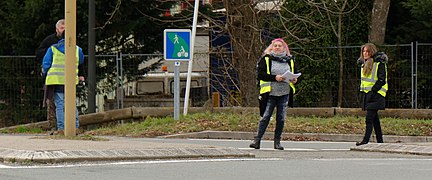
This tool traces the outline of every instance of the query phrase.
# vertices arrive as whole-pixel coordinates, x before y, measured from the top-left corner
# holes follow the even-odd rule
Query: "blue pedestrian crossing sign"
[[[189,61],[191,56],[191,30],[189,29],[165,29],[164,32],[164,59],[168,61]]]

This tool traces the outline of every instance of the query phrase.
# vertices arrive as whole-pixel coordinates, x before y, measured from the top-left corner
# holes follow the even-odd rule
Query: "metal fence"
[[[0,67],[0,81],[2,84],[0,87],[0,127],[39,121],[46,119],[46,108],[42,107],[42,103],[44,95],[43,87],[44,81],[40,74],[41,70],[41,62],[36,62],[34,56],[0,56],[0,62],[3,64]],[[123,101],[126,96],[132,96],[136,95],[137,88],[135,82],[144,77],[143,75],[154,69],[158,69],[163,56],[162,54],[123,54],[122,53],[109,55],[96,55],[96,108],[96,112],[104,111],[104,109],[117,109],[125,107]],[[88,105],[87,96],[89,92],[88,87],[83,84],[79,84],[77,88],[77,108],[81,114],[86,114]],[[199,52],[195,57],[200,58],[205,58],[206,56]],[[182,66],[182,71],[187,71],[187,65],[185,62]],[[87,63],[85,63],[84,68],[87,72]],[[173,84],[172,79],[167,84]],[[85,61],[88,62],[87,55]],[[203,65],[198,62],[198,66]],[[204,78],[208,79],[208,76]],[[198,68],[203,69],[203,67]]]
[[[292,48],[291,50],[295,57],[297,66],[302,74],[296,86],[297,92],[294,96],[294,105],[297,107],[338,107],[338,101],[341,101],[341,107],[347,108],[358,107],[360,102],[359,96],[360,70],[360,65],[356,62],[360,55],[360,46],[346,46],[341,47],[344,61],[342,79],[343,83],[342,96],[342,100],[338,100],[340,69],[340,64],[337,47],[321,47],[304,49],[296,48]],[[380,51],[385,52],[389,57],[388,71],[389,91],[386,98],[386,105],[390,108],[432,108],[432,95],[427,92],[432,92],[432,72],[430,71],[432,64],[432,44],[428,43],[412,43],[410,44],[386,45],[379,47]],[[218,53],[211,56],[211,87],[212,92],[219,92],[222,98],[220,104],[224,106],[235,106],[240,105],[240,100],[238,96],[237,75],[236,68],[229,62],[232,57],[230,53]]]
[[[0,127],[8,126],[32,122],[37,122],[46,119],[46,110],[42,105],[44,94],[43,88],[44,80],[41,76],[41,62],[35,61],[35,56],[0,56],[0,61],[2,65],[0,68]],[[103,110],[105,100],[110,99],[114,99],[118,102],[122,99],[125,89],[123,83],[133,79],[138,75],[143,74],[149,70],[149,68],[140,68],[140,64],[145,60],[154,56],[161,57],[161,55],[135,55],[123,54],[120,58],[116,55],[96,55],[97,67],[97,75],[96,102],[97,112]],[[80,113],[85,113],[87,108],[87,102],[88,88],[81,83],[77,88],[77,107]],[[87,64],[84,64],[85,69],[87,72]],[[120,106],[115,108],[122,108]],[[116,104],[121,105],[121,103]]]
[[[390,58],[388,68],[389,80],[389,89],[386,100],[387,108],[419,108],[428,109],[432,107],[432,44],[424,43],[411,43],[413,44],[389,45],[380,47]],[[40,62],[36,62],[34,56],[0,56],[0,83],[0,127],[44,120],[46,116],[46,109],[42,108],[43,91],[42,86],[43,80],[40,74]],[[299,69],[303,73],[297,86],[298,92],[295,96],[295,107],[336,107],[338,100],[339,64],[336,47],[324,47],[308,49],[293,49]],[[152,55],[146,54],[123,54],[119,56],[114,54],[112,55],[97,55],[97,84],[96,111],[102,111],[107,99],[112,99],[118,103],[112,108],[122,108],[121,99],[136,88],[129,88],[128,82],[133,82],[154,67],[146,65],[142,62],[152,59],[156,62],[162,58],[161,54]],[[227,76],[235,73],[235,67],[228,67],[231,54],[210,54],[208,76],[209,93],[220,92],[223,106],[237,106],[238,89],[236,76]],[[342,47],[343,51],[344,62],[342,107],[358,107],[359,101],[358,95],[359,79],[359,66],[356,62],[360,54],[360,46]],[[88,89],[84,86],[77,87],[79,109],[84,113],[86,109]]]

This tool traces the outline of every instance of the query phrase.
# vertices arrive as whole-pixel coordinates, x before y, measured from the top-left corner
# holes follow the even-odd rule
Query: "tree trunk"
[[[337,107],[342,107],[343,97],[343,92],[344,76],[344,61],[342,47],[342,20],[343,16],[341,12],[338,16],[338,33],[337,31],[338,45],[337,43],[338,49],[339,67],[339,77],[338,94],[338,98]]]
[[[380,45],[384,43],[385,37],[386,23],[390,5],[390,0],[375,0],[373,6],[371,18],[371,26],[369,38],[369,42],[376,43],[374,44]]]
[[[339,9],[337,26],[338,28],[336,36],[337,36],[338,42],[337,46],[338,46],[339,69],[339,77],[338,94],[338,98],[337,107],[342,107],[343,97],[344,72],[344,58],[342,48],[342,27],[343,23],[342,22],[343,16],[343,12],[344,12],[348,2],[348,0],[346,0],[342,3],[344,4]]]
[[[260,31],[261,31],[259,19],[253,1],[247,0],[226,0],[224,3],[227,10],[227,31],[231,38],[231,42],[233,49],[233,57],[232,62],[238,73],[239,93],[240,96],[238,100],[241,106],[257,106],[258,89],[256,86],[255,70],[257,61],[263,50],[263,46],[260,35]]]

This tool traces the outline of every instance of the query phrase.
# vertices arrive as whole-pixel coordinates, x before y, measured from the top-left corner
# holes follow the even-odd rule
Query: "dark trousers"
[[[281,96],[268,96],[267,104],[263,116],[260,121],[258,126],[256,139],[261,139],[263,136],[269,123],[271,117],[275,108],[277,109],[276,114],[276,126],[274,135],[274,139],[279,140],[280,140],[284,125],[284,122],[287,105],[288,97],[288,95],[285,95]]]
[[[259,105],[260,117],[263,117],[264,113],[266,109],[268,98],[269,97],[269,93],[263,93],[265,94],[260,94],[260,95],[258,99],[259,101]]]
[[[376,137],[378,143],[383,143],[383,138],[382,131],[378,114],[378,110],[367,110],[366,119],[365,124],[366,122],[366,129],[363,141],[364,142],[368,143],[370,139],[372,132],[373,128],[374,129]]]
[[[54,100],[54,95],[53,97],[54,91],[54,86],[44,86],[45,91],[44,98],[47,109],[47,119],[49,126],[49,130],[56,130],[56,122],[57,124],[56,117],[56,108]]]
[[[49,126],[49,130],[56,130],[56,107],[54,102],[54,98],[52,96],[51,98],[46,100],[47,106],[47,118]]]

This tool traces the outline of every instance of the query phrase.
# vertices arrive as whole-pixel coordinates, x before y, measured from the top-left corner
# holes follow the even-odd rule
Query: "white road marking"
[[[238,158],[236,159],[208,159],[186,160],[172,160],[150,161],[145,161],[123,162],[100,163],[90,164],[91,163],[83,164],[79,164],[57,165],[46,165],[24,166],[19,166],[17,165],[11,166],[0,164],[0,169],[39,169],[62,168],[80,167],[103,166],[127,165],[142,164],[157,164],[180,163],[186,163],[209,162],[219,162],[242,161],[280,161],[284,159],[280,158]],[[310,159],[316,161],[382,161],[380,162],[387,161],[432,161],[432,159],[413,159],[389,158],[385,159],[379,158],[336,158],[332,159]]]
[[[163,160],[157,161],[159,160],[151,161],[144,161],[122,162],[100,163],[89,164],[91,163],[85,164],[78,164],[56,165],[46,165],[24,166],[12,166],[4,165],[0,164],[0,169],[42,169],[55,168],[76,167],[81,167],[100,166],[121,165],[145,164],[157,164],[178,163],[186,163],[207,162],[220,162],[241,161],[277,161],[284,160],[281,158],[236,158],[234,159],[200,159],[192,160]]]
[[[383,161],[432,161],[432,159],[415,159],[395,158],[389,158],[383,159],[379,158],[373,159],[375,158],[336,158],[332,159],[313,159],[311,160],[322,161],[378,161],[376,160]]]
[[[320,151],[316,149],[300,148],[285,148],[284,151]],[[261,148],[258,150],[271,151],[280,151],[282,150],[278,150],[273,148]],[[254,150],[256,149],[248,148],[239,148],[237,149],[244,150]]]
[[[350,151],[350,149],[344,148],[339,149],[333,148],[316,149],[308,148],[289,148],[285,147],[286,152],[287,151]],[[319,141],[281,141],[282,143],[286,143],[305,144],[333,144],[331,143],[338,144],[352,144],[352,142],[337,142]],[[236,142],[243,141],[241,142],[247,141],[251,141],[249,140],[245,140],[227,139],[188,139],[186,140],[195,141],[204,141],[223,142]],[[262,148],[259,150],[271,151],[280,151],[272,148]],[[245,150],[254,150],[251,148],[243,148],[241,147],[236,149]],[[261,142],[274,142],[271,140],[264,140]]]
[[[250,140],[244,140],[228,139],[188,139],[186,140],[195,141],[212,141],[227,142],[225,141],[231,142],[246,141],[252,141]]]
[[[287,142],[288,143],[305,144],[305,143],[308,144],[352,144],[356,142],[341,142],[323,141],[281,141],[281,143]],[[242,142],[246,141],[250,142],[253,140],[247,140],[229,139],[188,139],[186,140],[193,141],[209,141],[226,142],[235,142],[242,141]],[[273,142],[273,140],[262,140],[262,142]],[[163,139],[161,140],[165,140],[167,139]]]
[[[350,149],[321,149],[319,150],[326,151],[350,151]]]
[[[11,167],[9,166],[8,166],[0,164],[0,169],[6,169]]]

